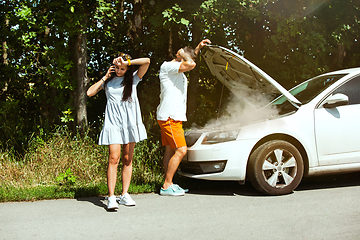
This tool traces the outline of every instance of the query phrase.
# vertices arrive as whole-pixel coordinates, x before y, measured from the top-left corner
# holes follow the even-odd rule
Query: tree
[[[204,38],[208,38],[216,45],[224,46],[243,55],[287,88],[317,74],[341,68],[357,67],[360,56],[360,45],[358,37],[360,7],[358,1],[352,0],[313,1],[309,0],[278,0],[274,1],[260,0],[186,0],[180,1],[106,0],[92,1],[74,0],[44,1],[5,0],[0,2],[0,38],[1,48],[0,75],[0,120],[4,123],[0,130],[0,142],[3,147],[24,149],[32,135],[49,132],[55,125],[67,125],[74,129],[77,124],[83,132],[89,122],[92,129],[101,127],[106,100],[104,94],[97,94],[94,98],[87,99],[85,94],[87,86],[101,78],[111,64],[113,57],[120,51],[126,52],[135,57],[147,56],[151,58],[151,65],[138,89],[144,121],[151,136],[158,136],[158,131],[155,118],[156,108],[159,102],[159,88],[158,71],[163,61],[172,59],[174,53],[181,47],[188,45],[194,47]],[[227,103],[228,91],[210,74],[200,56],[196,68],[189,73],[188,120],[186,126],[191,127],[193,123],[204,125],[208,120],[217,116],[220,104]]]
[[[75,51],[73,63],[74,61],[74,78],[76,81],[75,99],[76,119],[76,126],[80,128],[80,132],[84,132],[88,128],[87,109],[87,97],[86,92],[89,85],[90,81],[87,74],[88,56],[87,45],[87,35],[88,29],[89,15],[91,10],[88,6],[89,2],[80,0],[80,1],[71,1],[72,5],[70,7],[71,12],[76,14],[74,18],[77,20],[75,25],[77,29],[75,29],[74,33],[70,34],[70,39],[74,38],[75,40],[71,41],[71,48]],[[77,4],[75,6],[74,2]]]

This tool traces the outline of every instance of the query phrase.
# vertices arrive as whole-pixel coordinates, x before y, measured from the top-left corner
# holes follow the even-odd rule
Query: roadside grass
[[[56,131],[45,138],[44,136],[33,136],[29,143],[29,147],[25,154],[20,155],[12,150],[0,150],[0,202],[11,201],[30,201],[46,199],[68,198],[72,198],[107,195],[106,175],[108,159],[108,146],[98,146],[96,141],[87,135],[81,136],[79,134],[72,136],[66,128],[59,127]],[[132,181],[129,190],[130,193],[140,193],[153,192],[158,190],[163,180],[162,167],[161,159],[163,154],[161,145],[157,139],[151,138],[136,144],[133,162],[133,172]],[[115,192],[117,194],[121,194],[121,162],[119,165],[117,185]]]

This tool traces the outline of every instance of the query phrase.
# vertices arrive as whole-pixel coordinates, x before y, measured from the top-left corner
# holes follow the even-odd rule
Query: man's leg
[[[187,152],[187,148],[181,121],[176,121],[172,119],[168,119],[167,121],[158,121],[161,130],[162,144],[166,146],[166,147],[163,159],[165,179],[163,186],[159,194],[166,195],[173,195],[173,193],[164,192],[166,193],[162,194],[162,190],[168,190],[169,186],[173,184],[173,178],[181,161]],[[179,193],[175,193],[175,195],[179,195]]]
[[[175,153],[175,151],[176,149],[170,147],[170,145],[166,145],[165,148],[165,152],[163,158],[164,173],[165,177],[167,172],[169,162],[171,158]]]
[[[173,182],[172,181],[175,174],[182,159],[185,155],[187,151],[187,147],[186,146],[175,149],[172,150],[175,151],[175,152],[169,160],[165,172],[165,180],[163,185],[163,189],[167,189],[169,186],[173,184]],[[171,150],[170,146],[165,146],[167,147],[164,156],[164,163],[165,161],[165,155],[167,152],[170,153],[170,150],[167,149],[170,148]]]

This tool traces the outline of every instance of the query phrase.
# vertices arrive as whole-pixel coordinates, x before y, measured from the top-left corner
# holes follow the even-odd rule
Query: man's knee
[[[178,153],[181,157],[185,156],[186,152],[187,154],[187,147],[185,146],[183,147],[178,148],[176,149],[177,155]]]

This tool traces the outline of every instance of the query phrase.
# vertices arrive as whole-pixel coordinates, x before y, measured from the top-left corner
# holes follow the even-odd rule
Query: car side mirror
[[[324,108],[334,108],[340,106],[348,105],[349,101],[349,97],[344,94],[340,93],[338,93],[331,96],[326,99],[323,105]]]

